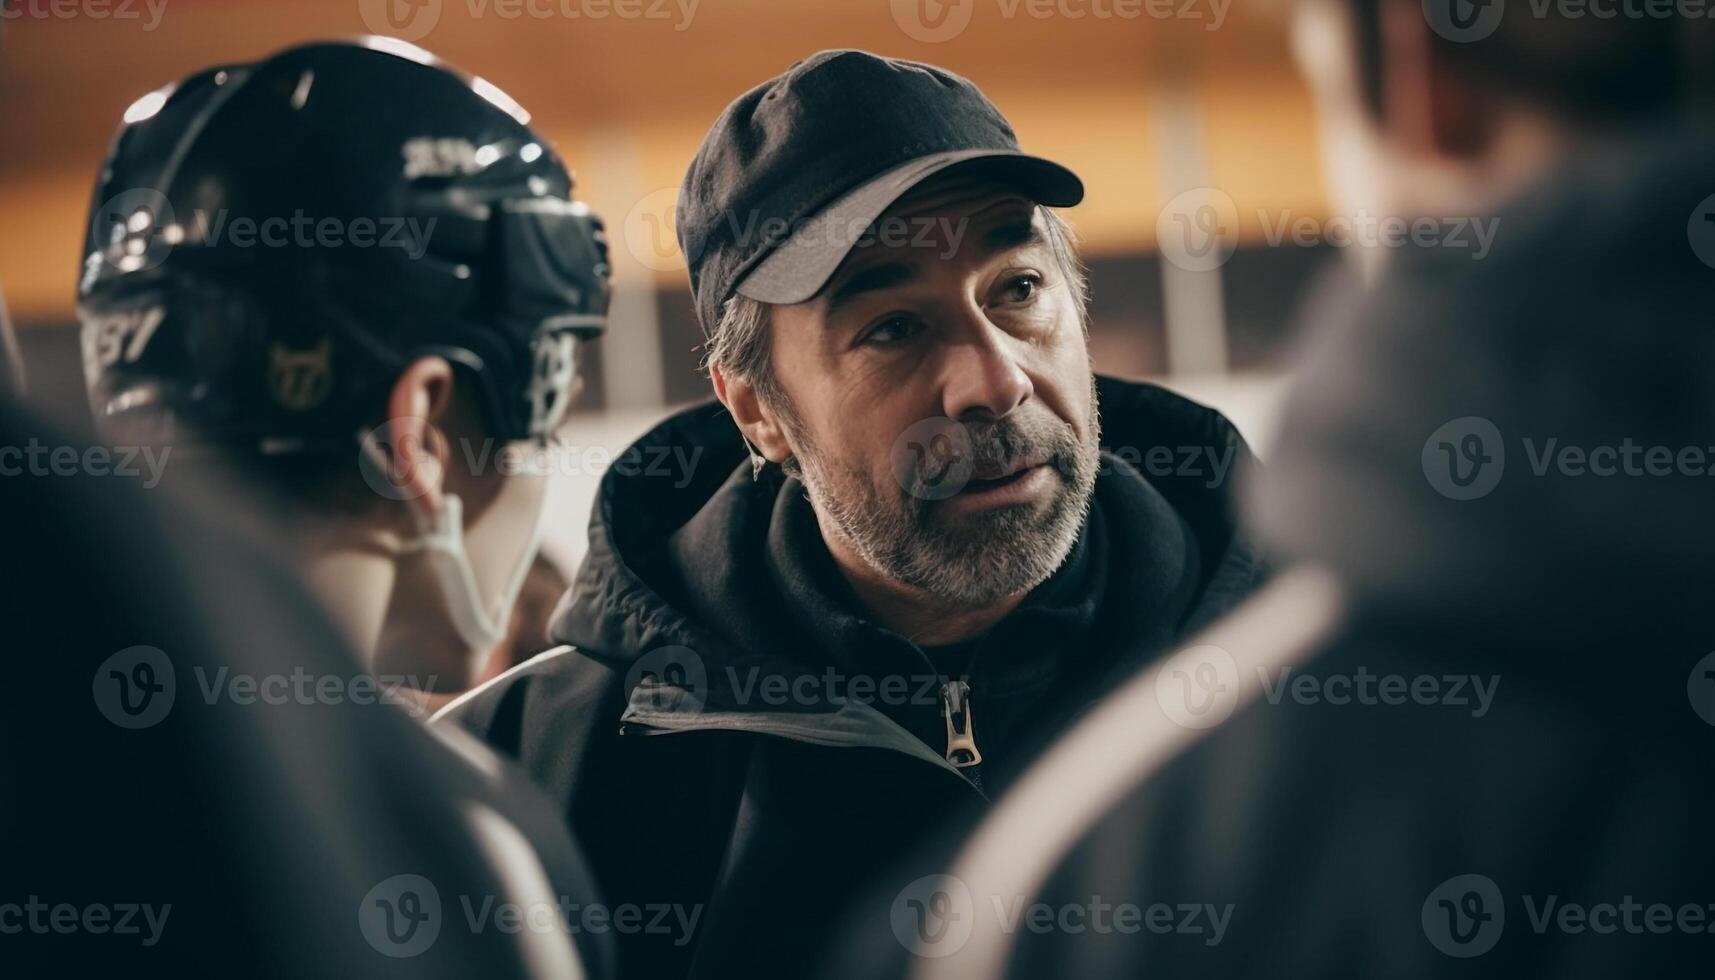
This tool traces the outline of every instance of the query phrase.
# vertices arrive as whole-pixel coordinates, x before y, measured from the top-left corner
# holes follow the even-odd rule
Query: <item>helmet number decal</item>
[[[324,401],[331,389],[331,340],[324,338],[316,347],[309,350],[294,350],[277,343],[271,346],[268,370],[268,384],[275,400],[283,407],[293,411],[309,411]]]
[[[422,177],[444,177],[467,176],[481,171],[484,167],[477,147],[469,140],[454,138],[436,138],[421,137],[408,140],[403,144],[402,151],[405,162],[404,175],[408,181]]]
[[[143,309],[109,314],[85,316],[82,336],[85,361],[89,373],[109,368],[122,360],[127,364],[137,362],[165,317],[165,307],[156,306]]]

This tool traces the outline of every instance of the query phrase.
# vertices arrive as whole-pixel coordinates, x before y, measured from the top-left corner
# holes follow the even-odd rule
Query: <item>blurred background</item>
[[[676,186],[710,123],[731,99],[819,48],[852,47],[939,64],[975,80],[1012,120],[1027,151],[1057,159],[1083,176],[1089,196],[1066,216],[1081,236],[1092,279],[1092,346],[1098,371],[1159,381],[1222,409],[1266,453],[1294,311],[1314,276],[1339,250],[1269,233],[1271,226],[1326,218],[1309,97],[1292,64],[1284,18],[1274,5],[1216,0],[296,0],[1,0],[7,21],[0,72],[0,280],[20,329],[34,399],[76,428],[86,419],[73,300],[92,188],[108,140],[128,106],[152,89],[211,64],[250,60],[300,40],[374,33],[410,40],[501,87],[526,107],[578,176],[579,194],[606,218],[612,238],[617,290],[610,333],[592,349],[569,464],[557,475],[547,552],[565,564],[578,558],[590,499],[603,464],[671,407],[708,398],[708,382],[697,370],[699,338],[673,227]],[[1163,209],[1188,190],[1213,187],[1235,205],[1177,221]]]

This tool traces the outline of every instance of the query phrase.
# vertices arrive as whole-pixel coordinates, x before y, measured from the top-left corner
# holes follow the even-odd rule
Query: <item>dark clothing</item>
[[[1234,528],[1231,469],[1145,476],[1121,457],[1143,459],[1148,447],[1196,447],[1245,466],[1250,452],[1219,414],[1152,386],[1100,379],[1098,392],[1108,448],[1089,519],[1068,560],[1013,613],[965,651],[926,651],[867,620],[823,543],[801,485],[771,469],[754,483],[736,429],[716,405],[672,417],[620,460],[656,460],[660,446],[705,453],[682,489],[643,466],[616,465],[604,479],[591,524],[590,551],[552,632],[573,648],[543,656],[449,707],[444,716],[519,759],[563,805],[612,902],[677,905],[701,915],[695,936],[623,935],[621,961],[627,977],[807,975],[824,929],[865,879],[904,850],[973,813],[1020,771],[1046,736],[1102,693],[1106,684],[1236,603],[1261,577],[1258,557]],[[969,685],[967,721],[982,755],[981,764],[960,770],[946,759],[948,686],[963,678]],[[959,677],[941,672],[966,659]]]
[[[1369,297],[1321,307],[1327,332],[1314,341],[1254,503],[1263,537],[1290,558],[1330,571],[1344,599],[1303,654],[1227,721],[1121,783],[1021,898],[1057,909],[1090,903],[1230,908],[1225,935],[1177,929],[1122,932],[1014,931],[995,970],[978,967],[975,943],[948,961],[907,963],[888,933],[888,894],[862,910],[856,950],[884,950],[897,963],[854,970],[854,975],[1064,976],[1515,977],[1707,976],[1715,955],[1715,616],[1715,328],[1715,274],[1686,242],[1687,222],[1714,187],[1715,147],[1706,142],[1591,153],[1501,215],[1495,251],[1482,262],[1449,253],[1404,253]],[[1146,678],[1120,698],[1156,715]],[[1473,427],[1443,426],[1474,415],[1499,433],[1468,443]],[[1303,631],[1290,611],[1254,634]],[[1019,794],[994,811],[1060,804]],[[989,876],[969,860],[951,865],[967,881]],[[1383,698],[1385,676],[1414,684]],[[1485,457],[1499,481],[1480,493]],[[1640,447],[1628,472],[1625,444]]]
[[[6,976],[501,977],[565,976],[564,932],[545,936],[504,930],[493,917],[473,925],[466,913],[545,897],[551,905],[594,903],[589,872],[554,809],[513,769],[472,741],[438,739],[398,706],[384,703],[340,635],[228,498],[179,499],[173,477],[147,493],[109,457],[74,477],[63,453],[30,457],[3,453],[13,472],[0,477],[0,520],[10,573],[0,595],[7,677],[0,696],[0,972]],[[8,404],[0,404],[0,451],[43,447],[95,460]],[[574,936],[588,977],[608,976],[612,953],[605,934]],[[153,648],[131,662],[110,659],[139,647]]]

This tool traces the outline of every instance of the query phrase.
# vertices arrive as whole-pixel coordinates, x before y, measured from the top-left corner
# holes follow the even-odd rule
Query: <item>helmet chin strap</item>
[[[441,493],[441,507],[432,509],[422,496],[402,498],[417,529],[417,537],[398,542],[392,551],[398,556],[420,553],[427,562],[454,630],[466,649],[466,683],[474,683],[489,653],[507,636],[511,611],[539,548],[546,524],[548,494],[544,492],[540,497],[528,537],[521,546],[514,567],[492,606],[485,603],[465,542],[463,506],[461,498],[451,493]],[[363,438],[358,451],[385,473],[388,464],[377,443]]]
[[[440,590],[445,609],[467,651],[469,666],[467,681],[474,681],[485,657],[506,637],[511,610],[538,549],[545,526],[547,496],[543,495],[528,538],[505,585],[492,606],[485,604],[465,543],[462,501],[454,494],[444,494],[441,506],[432,511],[419,500],[407,501],[418,529],[418,537],[400,543],[400,554],[421,553],[429,565]]]

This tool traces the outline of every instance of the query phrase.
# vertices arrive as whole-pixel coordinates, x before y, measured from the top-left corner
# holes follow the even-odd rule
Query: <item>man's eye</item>
[[[887,317],[874,325],[862,336],[860,343],[890,344],[900,342],[912,336],[921,329],[921,325],[914,319],[902,315]]]
[[[1026,274],[1013,277],[1004,283],[1001,293],[1002,302],[1013,303],[1020,303],[1027,302],[1034,297],[1041,286],[1041,277],[1034,274]]]

